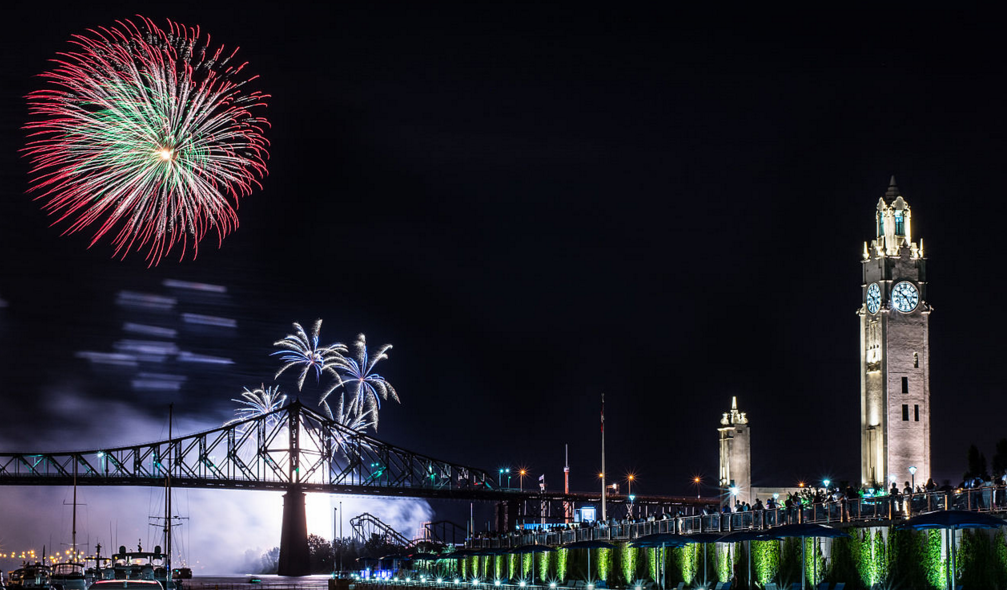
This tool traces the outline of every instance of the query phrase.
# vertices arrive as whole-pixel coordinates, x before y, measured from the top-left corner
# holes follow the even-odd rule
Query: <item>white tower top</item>
[[[912,243],[911,220],[911,210],[908,204],[900,194],[893,175],[890,180],[890,184],[884,196],[878,199],[876,217],[876,239],[871,242],[869,251],[865,243],[864,258],[869,259],[872,252],[878,259],[887,256],[900,256],[902,248],[908,248],[911,258],[922,258],[923,247],[921,239],[919,245]]]
[[[732,396],[732,407],[730,412],[724,412],[721,421],[721,425],[725,425],[748,424],[746,413],[738,411],[737,404],[737,400],[736,396]]]

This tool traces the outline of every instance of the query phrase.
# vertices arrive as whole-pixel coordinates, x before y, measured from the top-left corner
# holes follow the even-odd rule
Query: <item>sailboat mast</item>
[[[173,404],[169,404],[169,434],[167,458],[167,467],[165,484],[166,488],[165,515],[165,561],[166,569],[165,588],[172,588],[171,544],[171,469],[172,465],[171,460],[172,438]]]
[[[77,561],[76,534],[77,491],[77,479],[78,465],[76,457],[74,457],[74,477],[73,496],[72,519],[72,530],[71,549],[74,563]]]

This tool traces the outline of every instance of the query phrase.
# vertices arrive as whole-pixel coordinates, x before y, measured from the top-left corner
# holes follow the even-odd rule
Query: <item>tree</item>
[[[966,480],[976,478],[989,479],[987,467],[987,462],[984,454],[980,452],[974,443],[969,448],[967,456],[968,466],[968,470],[962,478]]]
[[[993,457],[992,464],[993,475],[998,478],[1003,476],[1007,471],[1007,438],[1001,438],[996,444],[995,453]]]
[[[373,532],[370,538],[365,543],[362,549],[363,555],[374,558],[381,557],[385,555],[397,553],[404,548],[389,542],[386,537]]]
[[[333,571],[333,549],[328,540],[320,536],[312,534],[308,536],[309,562],[310,571],[314,574],[318,574],[327,573]]]

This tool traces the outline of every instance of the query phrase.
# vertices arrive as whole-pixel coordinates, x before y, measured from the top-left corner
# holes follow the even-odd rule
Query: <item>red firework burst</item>
[[[214,229],[220,242],[239,225],[236,210],[239,197],[248,196],[266,174],[267,142],[263,134],[269,123],[258,114],[269,96],[246,88],[258,76],[242,77],[246,63],[235,62],[236,49],[226,55],[223,47],[211,48],[208,34],[203,43],[199,30],[169,21],[165,30],[139,15],[139,26],[128,20],[72,37],[73,51],[59,53],[53,69],[40,75],[49,85],[26,96],[33,120],[26,125],[30,137],[23,151],[31,160],[31,191],[48,214],[58,216],[52,225],[68,222],[65,234],[93,228],[92,246],[107,234],[113,237],[114,257],[145,249],[149,265],[155,265],[177,245],[182,259],[190,248],[194,257],[207,230]]]

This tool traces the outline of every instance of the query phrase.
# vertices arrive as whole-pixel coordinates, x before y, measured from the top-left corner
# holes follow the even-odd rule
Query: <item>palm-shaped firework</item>
[[[372,372],[376,364],[381,360],[389,358],[385,352],[393,347],[387,344],[382,346],[375,355],[369,355],[367,349],[365,335],[361,333],[355,343],[356,357],[342,357],[342,362],[332,364],[334,372],[338,371],[342,379],[322,396],[322,403],[340,385],[345,386],[349,399],[345,411],[358,417],[369,415],[375,429],[377,429],[381,398],[387,400],[390,395],[395,401],[399,401],[396,391],[381,375]],[[339,405],[343,405],[342,396]]]
[[[241,394],[241,399],[231,399],[241,405],[235,410],[236,418],[226,423],[225,426],[246,420],[263,416],[280,409],[286,404],[287,395],[280,393],[278,386],[262,387],[250,391],[246,386],[244,393]],[[278,420],[274,416],[272,420]]]
[[[362,413],[352,412],[350,406],[345,403],[344,395],[341,393],[339,397],[339,401],[334,410],[330,407],[327,399],[322,399],[319,403],[323,408],[326,415],[335,422],[345,427],[358,432],[364,432],[368,428],[375,426],[374,414],[369,410]]]
[[[327,346],[319,346],[319,331],[323,320],[319,319],[314,324],[310,339],[299,323],[293,323],[296,332],[273,344],[281,349],[271,354],[279,357],[284,365],[276,374],[274,378],[278,378],[284,371],[291,367],[303,366],[298,381],[298,391],[302,389],[304,380],[309,371],[313,369],[316,375],[316,380],[320,378],[323,371],[329,371],[338,378],[338,374],[332,368],[336,366],[342,366],[346,364],[346,360],[342,355],[347,352],[347,347],[341,343],[337,343]]]
[[[376,427],[375,415],[368,410],[362,414],[351,412],[348,405],[344,403],[344,396],[342,392],[339,397],[339,402],[333,412],[328,403],[323,399],[320,403],[328,417],[334,422],[350,430],[353,434],[347,433],[340,428],[333,431],[335,444],[349,457],[351,447],[362,448],[370,448],[370,442],[364,437],[353,436],[357,433],[361,434],[371,427]]]

